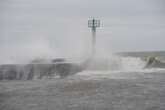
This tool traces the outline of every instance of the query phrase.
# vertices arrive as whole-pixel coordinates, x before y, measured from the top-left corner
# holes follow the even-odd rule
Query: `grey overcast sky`
[[[19,60],[41,57],[81,57],[89,53],[90,49],[90,45],[91,35],[90,30],[87,26],[87,20],[94,17],[101,20],[101,27],[97,31],[97,49],[102,52],[109,53],[113,52],[130,51],[154,51],[165,50],[165,0],[0,0],[0,53],[1,51],[0,60],[1,63],[5,62],[10,63]]]

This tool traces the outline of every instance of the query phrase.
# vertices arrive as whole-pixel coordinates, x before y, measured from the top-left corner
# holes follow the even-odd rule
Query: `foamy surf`
[[[164,73],[165,71],[165,69],[158,68],[155,68],[151,69],[145,69],[141,70],[129,71],[120,71],[122,70],[114,71],[86,71],[80,72],[77,74],[76,75],[77,77],[82,78],[87,80],[91,80],[91,79],[95,80],[110,79],[136,79],[140,77],[142,77],[145,75],[143,74],[153,73],[155,74],[160,73]]]
[[[114,79],[114,78],[121,79],[126,79],[139,78],[136,76],[142,76],[146,73],[156,73],[165,72],[165,68],[150,68],[146,69],[145,67],[147,63],[147,62],[143,60],[139,57],[112,57],[105,60],[97,59],[93,59],[93,61],[90,66],[92,67],[87,68],[87,70],[78,73],[77,76],[85,77],[87,79],[103,79],[107,78]],[[103,67],[98,67],[101,66]]]
[[[140,57],[124,57],[114,56],[112,57],[108,57],[104,58],[94,57],[89,64],[89,67],[87,67],[87,70],[106,70],[115,71],[113,70],[117,71],[120,70],[125,71],[129,71],[140,70],[144,68],[147,63],[145,62],[147,61],[143,61]]]

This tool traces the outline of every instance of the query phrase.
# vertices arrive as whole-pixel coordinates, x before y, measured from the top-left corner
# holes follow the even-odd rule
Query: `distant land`
[[[148,56],[155,57],[165,57],[165,51],[139,51],[137,52],[120,52],[116,53],[117,55],[126,56],[139,57],[150,57]]]

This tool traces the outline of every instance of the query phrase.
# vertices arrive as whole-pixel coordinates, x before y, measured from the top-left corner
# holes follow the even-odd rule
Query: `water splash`
[[[101,70],[116,71],[135,71],[140,70],[144,68],[146,64],[145,60],[144,62],[140,57],[128,57],[116,56],[112,56],[112,55],[109,57],[97,57],[97,56],[92,58],[91,63],[90,61],[88,68],[86,69],[93,70]]]

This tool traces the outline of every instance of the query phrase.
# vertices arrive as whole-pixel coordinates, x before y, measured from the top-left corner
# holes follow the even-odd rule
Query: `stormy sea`
[[[118,53],[110,57],[103,57],[105,58],[96,57],[87,61],[79,63],[75,62],[68,61],[64,59],[55,59],[51,61],[37,60],[34,61],[29,64],[2,64],[0,67],[0,110],[164,110],[165,108],[165,65],[165,52],[126,52],[124,53]]]

